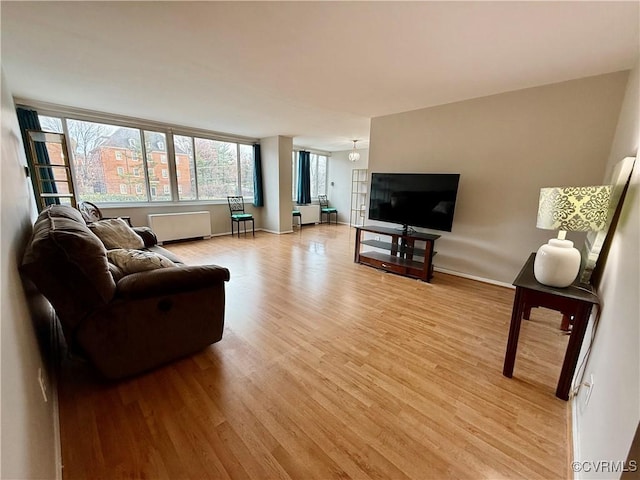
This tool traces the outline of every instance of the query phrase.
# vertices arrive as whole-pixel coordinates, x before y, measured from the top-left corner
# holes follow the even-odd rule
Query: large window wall
[[[96,203],[136,203],[180,201],[213,201],[226,199],[227,195],[241,195],[253,198],[254,151],[252,143],[216,138],[214,134],[204,135],[173,134],[170,128],[147,129],[117,122],[108,123],[76,118],[72,115],[39,115],[42,130],[63,133],[67,135],[77,195],[79,199]]]
[[[328,163],[328,155],[317,153],[310,153],[310,172],[311,196],[313,200],[317,200],[318,195],[327,195]],[[292,199],[295,201],[297,194],[298,162],[298,151],[294,150],[292,154]]]

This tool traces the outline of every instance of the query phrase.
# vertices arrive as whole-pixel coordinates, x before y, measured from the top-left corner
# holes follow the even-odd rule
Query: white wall
[[[279,136],[279,173],[278,196],[278,200],[280,220],[280,227],[278,232],[283,233],[292,231],[292,188],[292,161],[293,141],[292,137]]]
[[[602,304],[602,312],[583,379],[588,380],[594,375],[593,387],[589,403],[585,407],[586,393],[584,388],[574,401],[576,461],[596,461],[600,460],[625,461],[640,418],[640,193],[640,161],[637,160],[603,273],[599,291]],[[637,64],[630,76],[607,168],[607,178],[614,164],[628,156],[637,156],[640,134],[640,69]],[[579,472],[576,478],[618,478],[620,474],[588,472]]]
[[[154,214],[205,211],[209,211],[211,218],[211,227],[212,235],[217,235],[226,234],[231,232],[230,213],[227,202],[219,204],[165,205],[154,205],[131,207],[99,207],[104,217],[130,216],[133,226],[148,226],[148,214]],[[261,224],[261,208],[255,208],[250,202],[245,204],[245,212],[253,214],[256,221],[255,227],[259,228]]]
[[[23,479],[29,478],[50,479],[57,477],[56,456],[58,441],[55,426],[56,414],[51,396],[52,388],[49,376],[45,373],[45,382],[49,391],[49,402],[44,402],[38,382],[38,368],[46,372],[50,366],[41,355],[27,299],[17,269],[30,233],[35,210],[31,185],[24,172],[26,161],[12,98],[2,74],[1,156],[1,245],[0,249],[1,361],[1,459],[0,478]],[[51,310],[47,303],[34,302],[34,313],[39,319],[51,320]]]
[[[263,173],[263,183],[265,207],[262,216],[263,228],[268,231],[276,233],[292,232],[291,195],[291,164],[293,141],[291,137],[278,136],[261,139],[261,149]]]
[[[349,224],[350,222],[352,176],[352,169],[368,169],[369,149],[357,149],[361,156],[357,162],[351,162],[348,158],[348,154],[353,150],[333,152],[329,160],[329,164],[327,194],[330,205],[338,209],[338,222]]]
[[[452,233],[444,233],[435,245],[439,253],[433,262],[438,267],[494,281],[511,283],[528,255],[556,233],[537,229],[536,224],[539,189],[546,186],[598,184],[602,180],[629,72],[616,73],[512,92],[372,119],[370,139],[369,172],[424,172],[461,174],[458,197]],[[584,238],[568,235],[577,242]]]

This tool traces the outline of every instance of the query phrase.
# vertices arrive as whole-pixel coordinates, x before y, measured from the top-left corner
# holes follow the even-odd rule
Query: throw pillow
[[[114,249],[107,251],[107,256],[109,261],[121,269],[124,274],[128,274],[151,270],[161,268],[175,267],[176,264],[163,255],[154,252],[131,249]]]
[[[133,229],[120,217],[115,219],[106,219],[91,223],[89,226],[93,232],[98,236],[105,246],[107,250],[120,248],[129,249],[140,249],[144,248],[144,243],[141,237],[137,235]]]

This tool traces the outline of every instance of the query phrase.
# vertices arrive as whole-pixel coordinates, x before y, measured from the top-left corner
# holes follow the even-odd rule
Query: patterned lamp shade
[[[540,192],[537,227],[543,229],[567,231],[597,231],[606,227],[611,190],[611,186],[605,185],[603,186],[568,187],[558,187],[542,188]]]

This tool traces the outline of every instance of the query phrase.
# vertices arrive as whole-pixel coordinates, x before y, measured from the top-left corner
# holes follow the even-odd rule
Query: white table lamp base
[[[580,268],[581,260],[581,256],[579,251],[573,247],[573,242],[569,240],[555,238],[549,240],[547,244],[542,245],[538,250],[535,258],[534,267],[534,274],[537,281],[544,285],[561,288],[571,285],[577,276]]]

